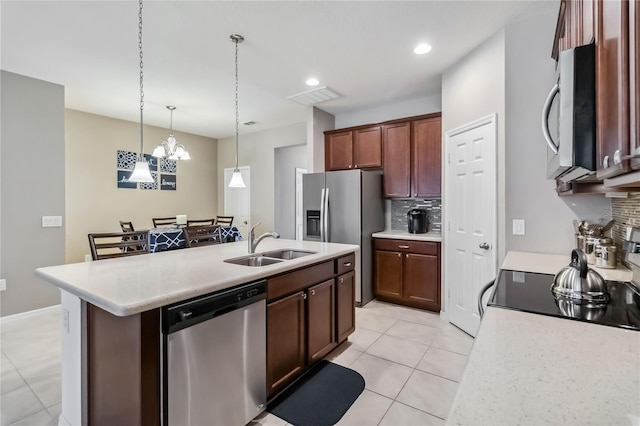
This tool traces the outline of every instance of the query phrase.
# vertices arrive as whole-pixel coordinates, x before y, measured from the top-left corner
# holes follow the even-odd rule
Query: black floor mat
[[[338,422],[365,388],[365,382],[362,376],[355,371],[322,359],[316,367],[268,406],[268,411],[277,416],[296,426],[331,426]]]

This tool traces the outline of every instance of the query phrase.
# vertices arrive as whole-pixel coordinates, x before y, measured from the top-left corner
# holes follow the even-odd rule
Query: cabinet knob
[[[417,197],[417,195],[419,194],[415,193],[414,196]]]
[[[409,256],[409,254],[406,254],[405,257],[408,258]]]
[[[305,293],[303,293],[302,296],[303,299],[307,299],[307,294]]]
[[[609,167],[609,157],[608,155],[604,157],[602,162],[603,164],[603,168],[605,168],[605,169]]]
[[[353,167],[350,165],[347,167],[350,169]]]
[[[356,163],[355,168],[358,168],[358,165]]]
[[[339,280],[340,283],[343,283],[344,281],[343,277],[342,279],[341,277]]]
[[[402,256],[401,253],[398,253],[398,257],[401,257]]]
[[[312,289],[310,293],[311,293],[312,296],[316,295],[315,294],[315,290]]]
[[[613,160],[616,165],[621,163],[622,159],[622,154],[620,150],[616,150],[614,154],[614,160]]]

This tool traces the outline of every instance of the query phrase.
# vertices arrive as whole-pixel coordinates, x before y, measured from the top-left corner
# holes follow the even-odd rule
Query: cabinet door
[[[352,271],[336,277],[336,283],[337,287],[336,292],[336,319],[337,341],[339,343],[345,340],[349,335],[355,331],[355,273]]]
[[[383,177],[385,197],[407,197],[411,196],[410,180],[411,172],[411,124],[409,122],[383,126]]]
[[[382,167],[381,140],[381,130],[380,126],[363,129],[353,131],[354,142],[353,147],[353,162],[355,168],[377,168]]]
[[[442,145],[441,126],[441,117],[437,117],[416,121],[412,123],[413,149],[412,148],[413,166],[412,189],[413,196],[418,197],[437,196],[441,196],[441,149]]]
[[[398,252],[385,251],[375,250],[375,289],[376,295],[391,297],[400,298],[402,294],[402,282],[403,278],[402,269],[402,253]]]
[[[281,389],[302,373],[306,366],[306,341],[305,301],[306,293],[301,291],[293,294],[285,298],[267,305],[267,394],[272,395]]]
[[[351,169],[353,164],[353,146],[352,131],[346,131],[344,132],[336,133],[325,135],[325,168],[327,171],[334,170],[338,170]]]
[[[630,42],[630,93],[631,97],[630,102],[630,125],[631,151],[633,155],[640,155],[640,6],[636,0],[629,3],[629,14],[630,34],[629,38]],[[634,169],[640,169],[640,159],[636,159],[631,162]]]
[[[308,363],[312,364],[323,357],[337,346],[336,339],[334,318],[335,320],[335,289],[334,280],[332,279],[309,288],[308,293]]]
[[[628,155],[630,150],[629,127],[629,53],[628,49],[629,41],[629,0],[612,1],[606,0],[596,0],[596,114],[597,144],[597,175],[599,179],[615,176],[626,172],[630,169],[628,160],[620,161],[619,157]]]
[[[438,256],[415,254],[409,253],[405,255],[404,264],[403,298],[407,300],[411,305],[435,311],[440,311],[440,281],[439,272],[440,268]]]

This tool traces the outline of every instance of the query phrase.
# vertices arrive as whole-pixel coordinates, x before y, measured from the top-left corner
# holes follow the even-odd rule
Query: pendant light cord
[[[235,171],[239,171],[238,166],[238,153],[239,147],[238,149],[239,129],[238,94],[238,42],[241,40],[238,38],[234,38],[235,46],[235,109],[236,131],[236,140]]]
[[[139,39],[138,48],[139,46],[140,70],[140,155],[139,157],[141,161],[144,158],[143,151],[143,114],[144,102],[143,79],[143,61],[142,38],[142,12],[143,4],[142,0],[139,0],[139,21],[138,28],[139,26],[139,31],[138,35]]]

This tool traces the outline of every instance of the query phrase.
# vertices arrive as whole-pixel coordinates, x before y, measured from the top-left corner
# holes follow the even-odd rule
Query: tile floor
[[[471,337],[448,323],[441,321],[438,314],[374,301],[356,310],[357,330],[350,338],[327,357],[331,361],[356,370],[365,378],[366,388],[338,424],[343,425],[438,425],[443,424],[454,397],[458,382],[464,369],[473,341]],[[2,322],[0,333],[1,354],[0,407],[0,425],[57,425],[61,402],[60,375],[60,311],[55,308],[30,317]],[[265,412],[252,425],[286,425],[285,421]]]

